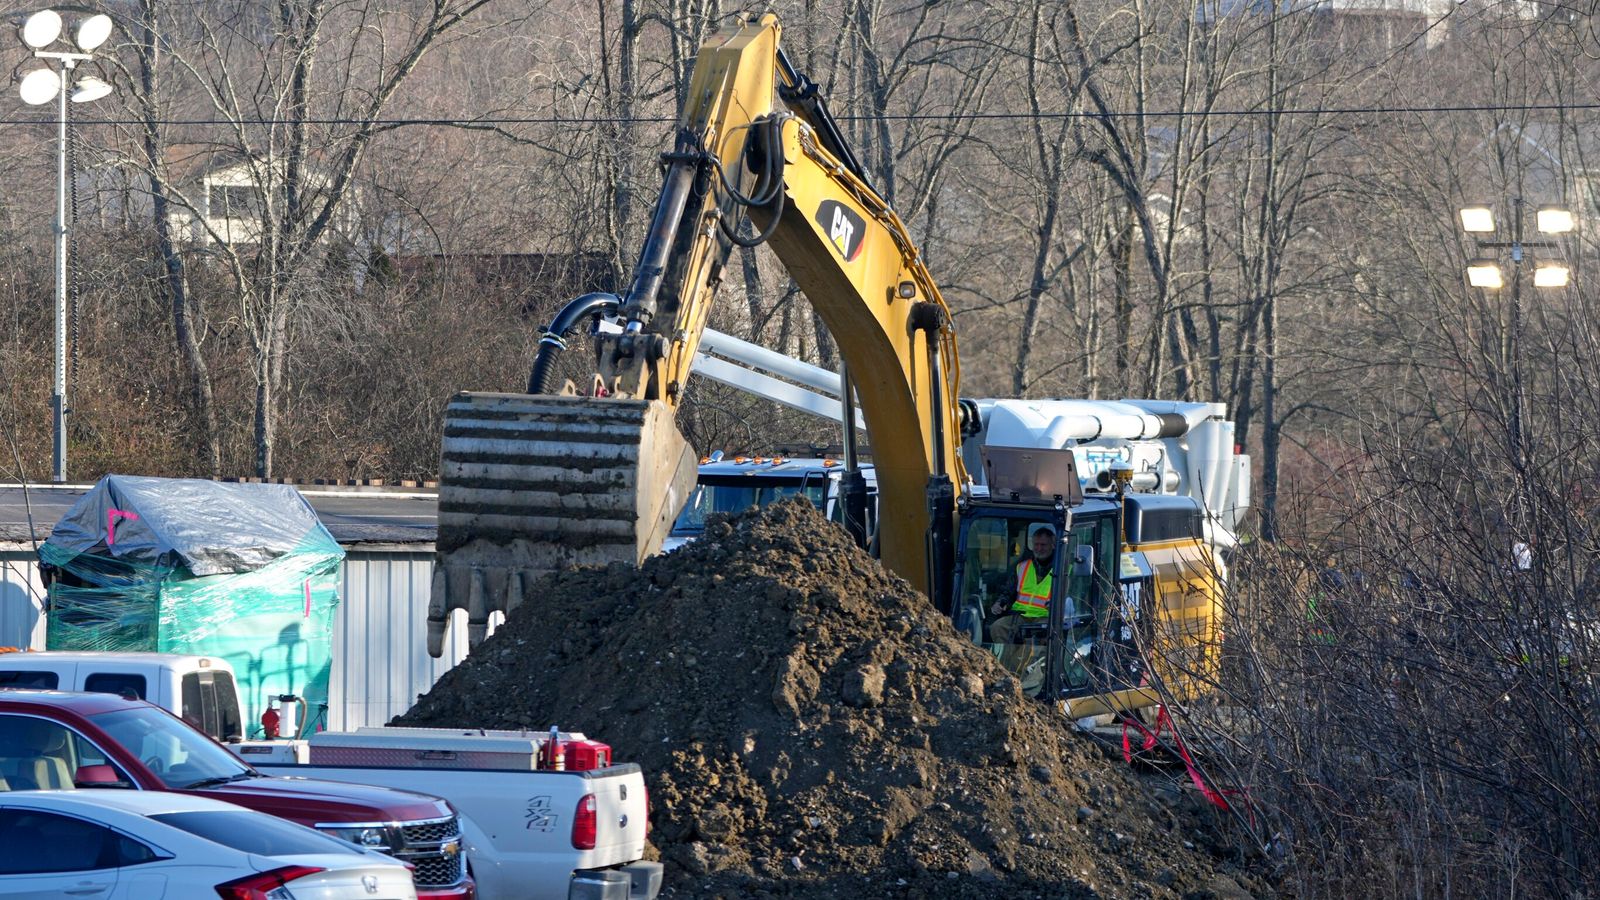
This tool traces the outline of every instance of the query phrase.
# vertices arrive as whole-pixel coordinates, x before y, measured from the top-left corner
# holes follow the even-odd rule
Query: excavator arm
[[[818,93],[781,52],[778,20],[768,15],[712,37],[698,56],[672,151],[663,155],[663,187],[626,295],[587,294],[567,305],[542,338],[526,395],[462,393],[447,410],[441,465],[438,551],[429,610],[429,653],[441,655],[451,612],[466,609],[471,644],[482,638],[491,613],[517,606],[539,574],[570,564],[638,561],[656,551],[694,483],[696,457],[672,424],[732,248],[766,241],[832,332],[871,435],[880,501],[879,536],[883,562],[940,602],[954,526],[954,491],[967,480],[958,453],[963,417],[957,401],[958,359],[947,307],[901,220],[869,183]],[[562,396],[552,395],[551,363],[578,325],[591,322],[597,356],[592,381]],[[738,228],[746,215],[754,227],[753,237]]]

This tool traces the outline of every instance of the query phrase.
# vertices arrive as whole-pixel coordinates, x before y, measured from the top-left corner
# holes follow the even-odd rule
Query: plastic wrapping
[[[247,728],[253,735],[270,698],[289,693],[306,699],[312,721],[326,705],[339,565],[344,553],[297,491],[288,486],[221,484],[207,481],[107,476],[71,509],[40,548],[40,558],[50,575],[47,646],[59,650],[152,651],[220,656],[234,667]]]

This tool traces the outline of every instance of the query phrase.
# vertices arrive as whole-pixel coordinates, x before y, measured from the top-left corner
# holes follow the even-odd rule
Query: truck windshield
[[[133,754],[170,788],[179,789],[249,777],[253,771],[226,750],[183,722],[154,707],[145,706],[102,713],[91,717],[92,721],[116,742]]]
[[[752,476],[737,476],[735,481],[722,483],[703,481],[698,485],[672,528],[673,535],[697,535],[703,532],[707,516],[713,513],[734,513],[753,507],[762,507],[793,496],[803,495],[821,510],[826,501],[827,477],[819,473],[806,480],[779,481],[775,479]]]

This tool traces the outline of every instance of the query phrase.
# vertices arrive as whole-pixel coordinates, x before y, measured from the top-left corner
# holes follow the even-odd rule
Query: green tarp
[[[313,720],[326,708],[339,565],[344,554],[301,495],[291,486],[212,483],[208,481],[106,476],[71,509],[40,548],[40,560],[50,581],[46,646],[53,650],[150,651],[208,655],[226,658],[236,672],[248,732],[255,734],[269,699],[286,693],[304,697]]]

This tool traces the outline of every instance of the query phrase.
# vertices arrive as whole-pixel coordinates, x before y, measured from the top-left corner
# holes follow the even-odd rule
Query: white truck
[[[12,688],[111,693],[141,699],[167,710],[213,738],[263,774],[378,786],[432,795],[448,801],[458,814],[468,864],[482,900],[653,900],[661,888],[661,864],[642,860],[648,824],[648,800],[642,772],[636,764],[610,765],[609,749],[576,733],[528,733],[457,731],[440,729],[366,728],[350,733],[316,733],[304,739],[244,742],[234,674],[226,661],[213,657],[152,653],[49,652],[0,653],[0,690]],[[388,823],[377,822],[356,831],[343,822],[336,833],[341,837],[382,850]],[[290,734],[294,725],[286,716],[281,725]],[[562,757],[561,770],[546,768]]]

